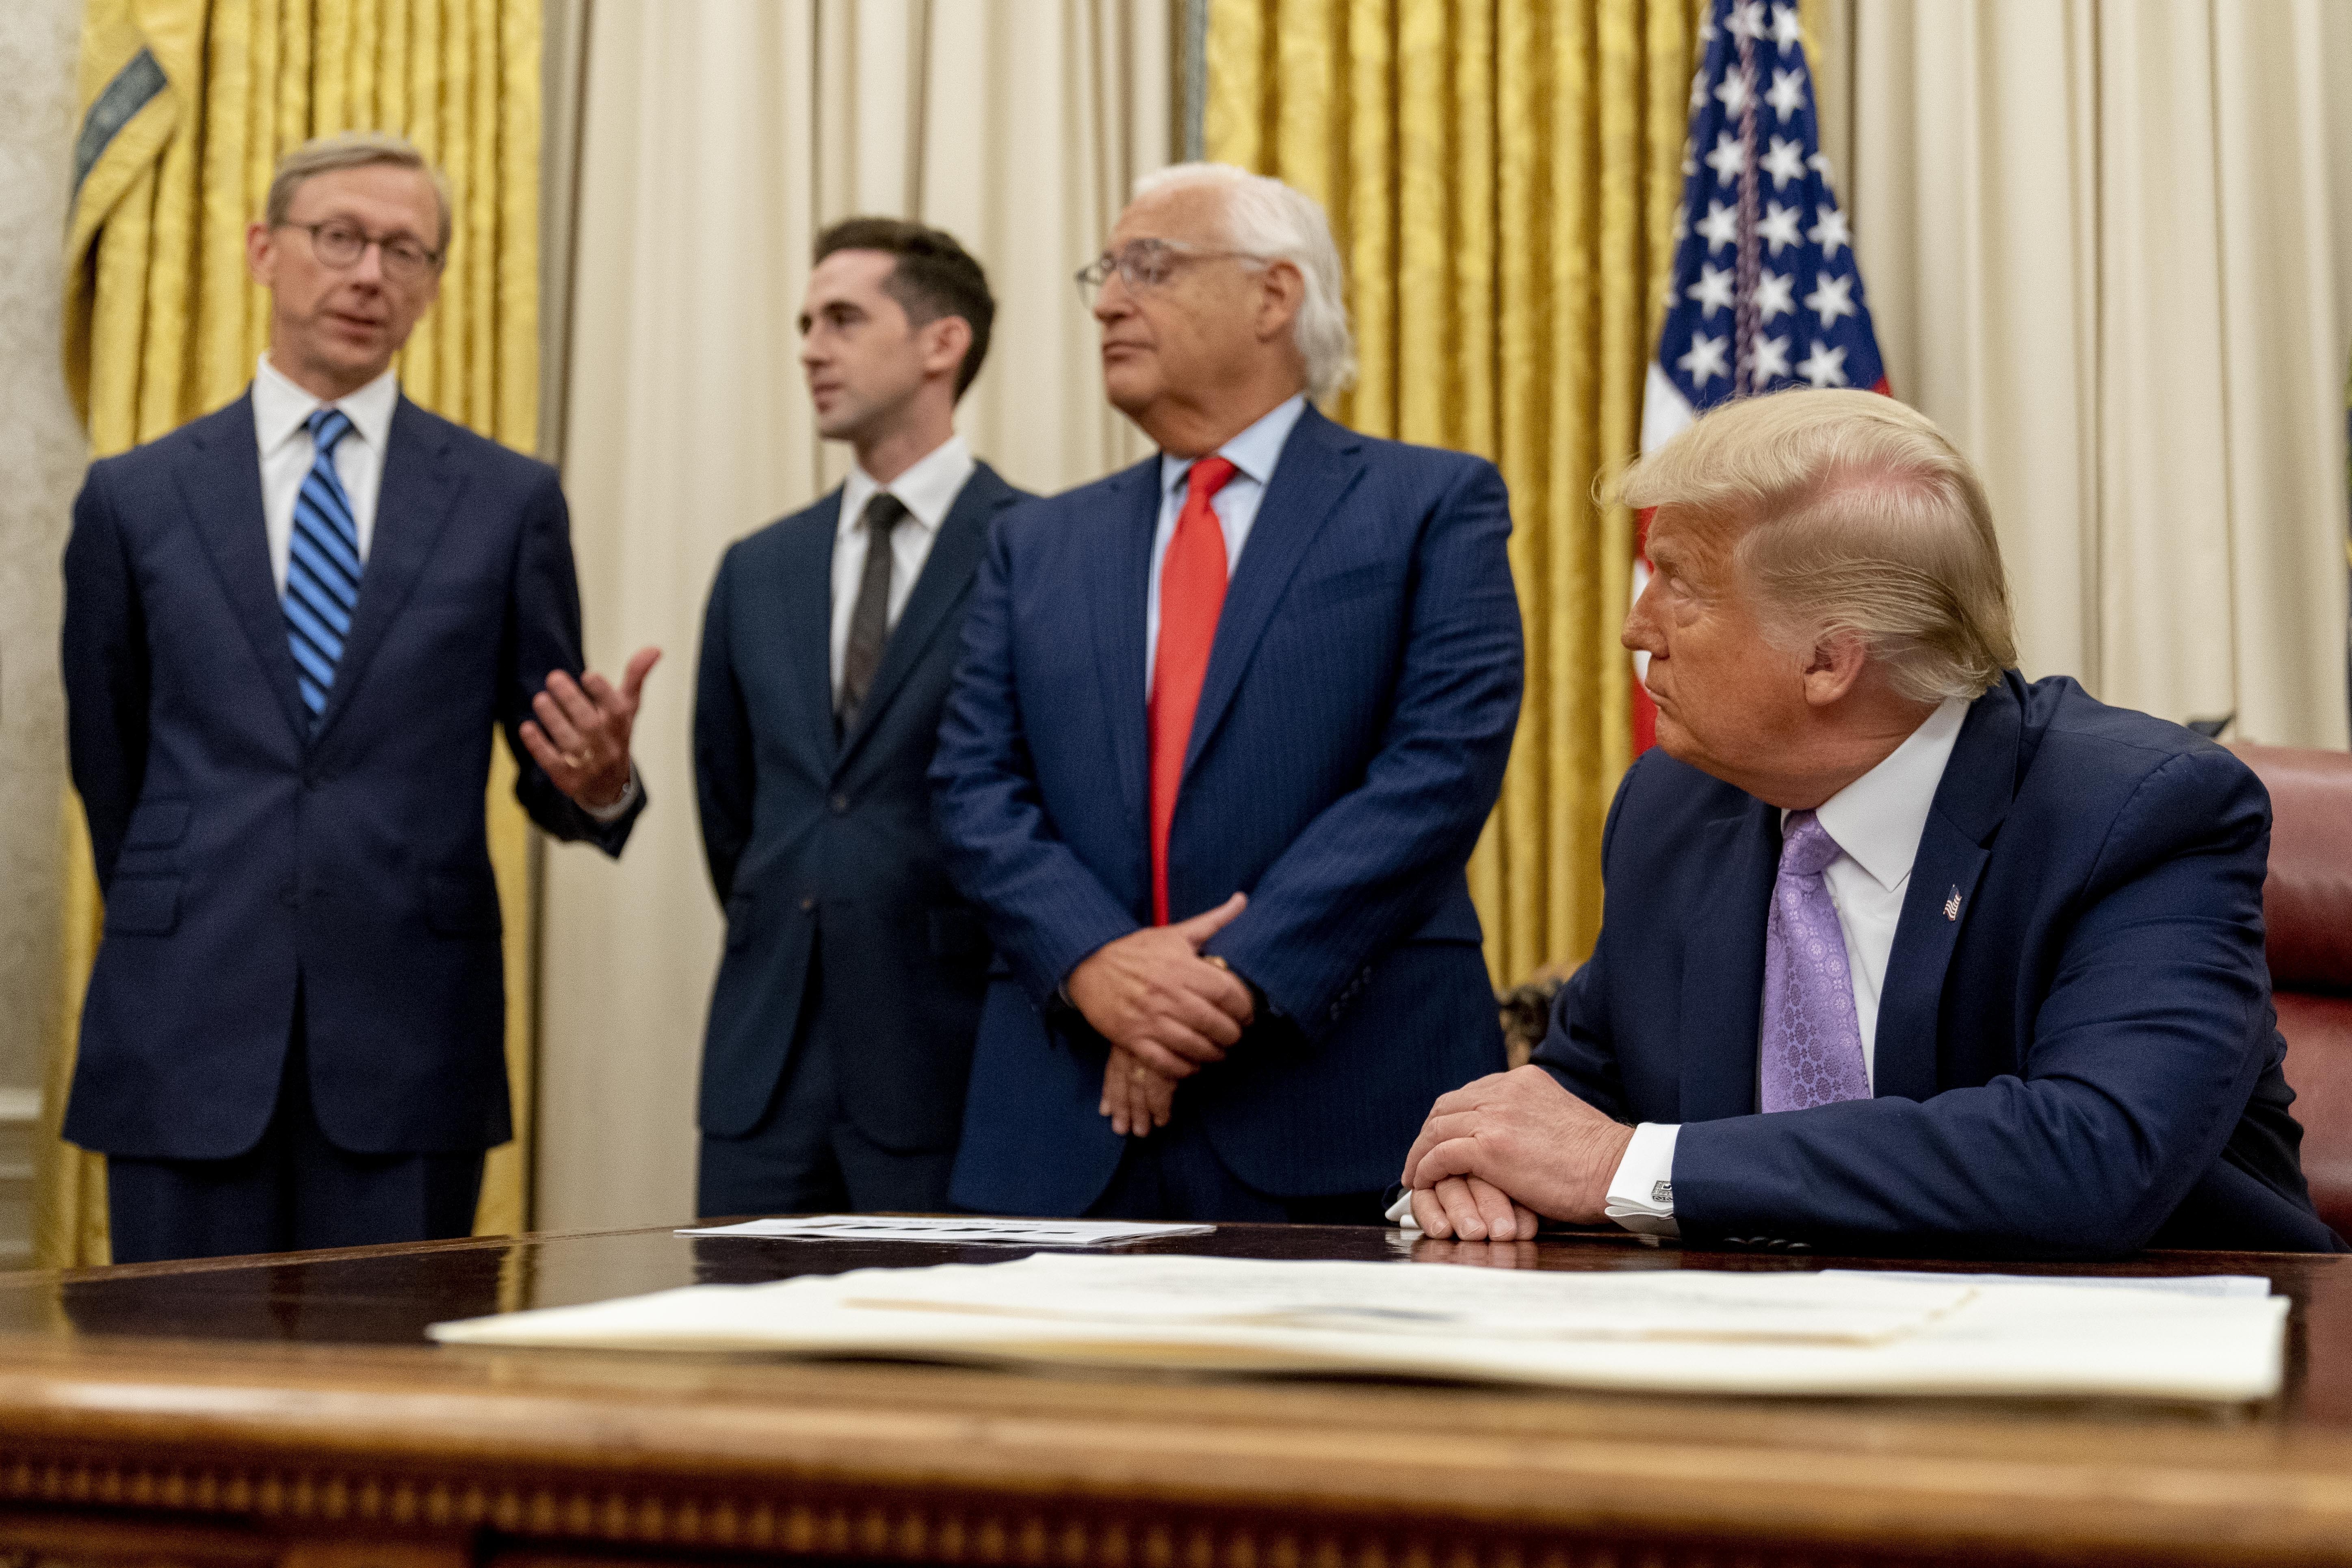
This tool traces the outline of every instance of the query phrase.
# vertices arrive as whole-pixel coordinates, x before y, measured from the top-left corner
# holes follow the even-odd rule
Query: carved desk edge
[[[924,1373],[835,1366],[811,1399],[694,1398],[669,1388],[604,1384],[596,1356],[300,1349],[280,1360],[149,1341],[71,1363],[0,1341],[0,1500],[87,1510],[229,1517],[306,1525],[481,1531],[534,1539],[1016,1568],[1580,1568],[1640,1545],[1631,1561],[1913,1561],[2352,1562],[2352,1441],[2248,1426],[1939,1421],[1864,1407],[1777,1414],[1720,1402],[1556,1398],[1596,1426],[1587,1433],[1438,1421],[1381,1431],[1300,1417],[1276,1388],[1255,1421],[1213,1396],[1207,1420],[1185,1418],[1198,1384],[1081,1380],[1078,1401],[1127,1401],[1121,1410],[986,1409],[973,1399],[909,1399]],[[1444,1397],[1351,1400],[1359,1416],[1408,1417]],[[967,1396],[992,1374],[940,1373]],[[869,1371],[887,1398],[855,1397]],[[1006,1392],[1055,1381],[1003,1377]]]

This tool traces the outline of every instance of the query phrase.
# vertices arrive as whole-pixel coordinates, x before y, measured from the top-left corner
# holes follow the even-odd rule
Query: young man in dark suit
[[[947,1192],[990,947],[979,915],[954,892],[942,868],[925,784],[969,592],[993,519],[1021,498],[955,434],[953,410],[984,361],[994,309],[982,269],[950,235],[892,219],[852,218],[821,235],[800,324],[804,367],[822,436],[850,445],[856,463],[844,487],[732,546],[721,563],[706,617],[695,713],[696,760],[704,845],[729,928],[708,1022],[700,1097],[699,1212],[708,1216],[824,1210],[941,1210]]]
[[[630,730],[655,649],[638,653],[617,687],[582,670],[582,631],[565,506],[555,471],[423,411],[401,396],[391,360],[436,295],[450,226],[446,188],[415,149],[388,136],[355,135],[314,142],[289,155],[247,238],[251,274],[271,293],[271,341],[247,396],[155,442],[91,466],[67,552],[63,654],[73,775],[88,816],[107,921],[86,1000],[65,1136],[109,1156],[112,1257],[128,1261],[446,1237],[470,1230],[484,1150],[510,1137],[499,910],[486,845],[483,801],[493,728],[503,726],[519,763],[518,797],[543,829],[618,854],[646,798],[629,760]]]
[[[1594,953],[1562,990],[1533,1064],[1440,1097],[1403,1168],[1415,1217],[1432,1236],[1515,1240],[1541,1215],[1725,1243],[1851,1252],[2088,1256],[2159,1247],[2341,1251],[2308,1200],[2264,960],[2262,913],[2270,809],[2260,782],[2231,753],[2174,724],[2097,702],[2064,676],[2029,682],[2017,672],[2006,584],[1988,504],[1970,466],[1921,415],[1868,392],[1796,392],[1723,405],[1642,463],[1622,485],[1627,504],[1654,510],[1648,552],[1657,572],[1626,620],[1624,642],[1647,653],[1660,743],[1627,773],[1603,840],[1608,915]]]
[[[1085,274],[1101,331],[1106,394],[1161,450],[1143,464],[1008,517],[983,568],[933,773],[950,867],[1005,957],[986,1002],[954,1192],[960,1204],[1001,1213],[1202,1220],[1370,1222],[1432,1093],[1505,1058],[1465,866],[1498,792],[1519,708],[1522,653],[1503,481],[1481,458],[1357,436],[1315,411],[1353,367],[1339,256],[1319,207],[1281,183],[1221,165],[1187,165],[1148,177]]]

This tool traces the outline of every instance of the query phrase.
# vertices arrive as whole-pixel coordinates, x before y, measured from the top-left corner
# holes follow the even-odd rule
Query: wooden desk
[[[1654,1398],[1345,1382],[1202,1382],[1128,1375],[1035,1376],[948,1368],[429,1347],[420,1331],[431,1321],[683,1285],[1012,1254],[887,1245],[688,1239],[645,1230],[0,1277],[0,1564],[533,1565],[799,1558],[1064,1568],[1614,1568],[1900,1563],[2352,1563],[2352,1258],[2163,1254],[2103,1272],[2267,1274],[2294,1298],[2289,1390],[2271,1405],[2222,1411],[2123,1405]],[[1685,1252],[1624,1237],[1476,1248],[1423,1242],[1409,1257],[1559,1268],[1790,1268],[1824,1261]],[[1162,1247],[1256,1257],[1408,1258],[1383,1231],[1236,1226]]]

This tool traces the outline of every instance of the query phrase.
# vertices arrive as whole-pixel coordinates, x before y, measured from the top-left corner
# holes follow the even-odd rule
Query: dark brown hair
[[[988,350],[995,305],[983,270],[950,234],[914,223],[885,217],[853,216],[827,227],[816,239],[813,262],[844,250],[872,250],[893,256],[896,265],[882,287],[918,326],[951,315],[964,319],[971,329],[971,340],[958,372],[955,393],[959,400],[979,373]]]

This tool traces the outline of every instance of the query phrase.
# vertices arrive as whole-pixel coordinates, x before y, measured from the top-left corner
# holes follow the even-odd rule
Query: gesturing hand
[[[659,648],[641,648],[627,663],[619,689],[592,669],[577,682],[562,670],[552,671],[532,704],[536,720],[524,720],[519,731],[527,751],[560,790],[586,809],[606,809],[621,800],[631,776],[630,739],[645,679],[660,657]]]
[[[1246,896],[1237,892],[1219,908],[1179,923],[1139,930],[1104,945],[1077,964],[1066,981],[1067,996],[1097,1032],[1140,1064],[1171,1080],[1188,1077],[1204,1064],[1220,1060],[1254,1018],[1254,1005],[1246,984],[1223,966],[1201,956],[1199,948],[1244,910]]]
[[[1107,1059],[1103,1092],[1097,1111],[1110,1120],[1114,1131],[1122,1136],[1143,1137],[1170,1121],[1176,1082],[1150,1069],[1125,1049],[1114,1046]]]
[[[1438,1099],[1406,1159],[1402,1179],[1413,1192],[1413,1211],[1425,1234],[1436,1237],[1510,1239],[1525,1209],[1570,1223],[1596,1224],[1604,1220],[1608,1187],[1633,1132],[1569,1092],[1540,1068],[1530,1066],[1484,1078]]]

